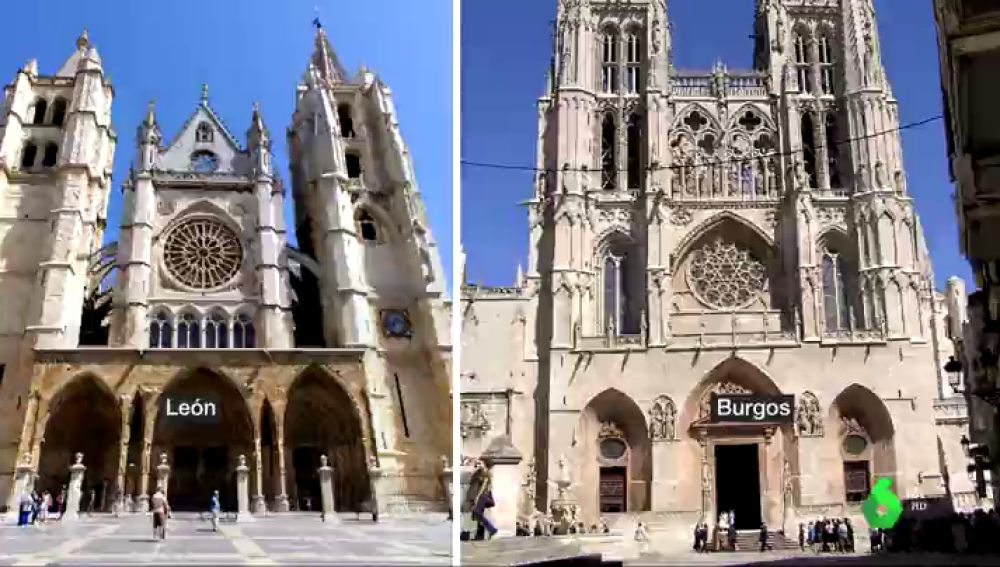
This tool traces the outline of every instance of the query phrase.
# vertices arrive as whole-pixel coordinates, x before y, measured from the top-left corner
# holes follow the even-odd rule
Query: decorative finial
[[[319,11],[320,11],[318,6],[314,6],[314,10],[315,16],[312,23],[318,31],[322,29],[322,24],[319,17]]]
[[[260,110],[259,102],[255,101],[254,101],[252,105],[252,110],[254,114],[259,114]]]
[[[76,42],[77,50],[85,50],[90,44],[88,31],[85,27]]]
[[[201,87],[201,102],[203,103],[207,103],[208,101],[208,87],[207,83],[203,83]]]
[[[147,125],[152,125],[155,121],[155,100],[152,99],[147,102],[147,110],[145,120]]]

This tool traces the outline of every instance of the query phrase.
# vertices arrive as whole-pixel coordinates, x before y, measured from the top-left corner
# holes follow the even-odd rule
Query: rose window
[[[201,289],[212,289],[226,284],[237,274],[242,260],[242,248],[238,237],[232,230],[220,222],[209,219],[194,219],[182,222],[169,233],[164,248],[164,263],[169,273],[181,283],[192,288]]]
[[[720,241],[705,245],[693,253],[689,269],[689,281],[694,292],[705,302],[717,308],[732,309],[743,307],[752,301],[765,287],[767,279],[767,272],[763,264],[748,250],[733,243]]]

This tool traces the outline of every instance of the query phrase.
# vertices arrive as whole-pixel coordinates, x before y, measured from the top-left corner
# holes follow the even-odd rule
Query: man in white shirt
[[[159,487],[150,499],[150,506],[153,516],[153,522],[154,538],[164,540],[166,532],[166,521],[169,516],[170,509],[165,495]]]

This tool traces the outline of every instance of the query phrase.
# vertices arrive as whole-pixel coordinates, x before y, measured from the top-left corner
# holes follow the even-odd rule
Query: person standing
[[[89,492],[87,501],[86,512],[88,516],[92,516],[94,510],[96,499],[96,490],[92,488]]]
[[[52,504],[52,500],[51,495],[48,490],[44,490],[41,496],[41,500],[38,512],[39,521],[44,524],[48,520],[49,510]]]
[[[29,521],[32,511],[34,505],[31,496],[28,492],[23,492],[19,500],[18,517],[18,526],[25,526],[29,524]]]
[[[153,523],[154,539],[165,540],[166,530],[166,521],[169,517],[170,509],[167,499],[165,495],[159,487],[152,496],[150,500],[150,506],[153,518]]]
[[[731,512],[729,517],[728,534],[728,547],[730,551],[738,551],[737,538],[737,530],[735,522],[733,520],[733,515]]]
[[[806,541],[806,537],[804,524],[800,522],[798,525],[798,540],[800,551],[804,551]]]
[[[648,554],[649,539],[649,535],[644,524],[640,520],[636,527],[634,538],[637,543],[640,556]]]
[[[495,504],[492,493],[492,477],[490,469],[491,463],[483,459],[475,461],[475,466],[467,493],[470,506],[471,514],[477,525],[474,539],[479,540],[486,539],[486,532],[491,537],[495,535],[498,530],[486,516],[485,513],[488,508],[492,508]]]
[[[210,500],[209,510],[211,517],[212,528],[213,532],[218,532],[218,524],[221,507],[218,490],[214,490]]]
[[[763,552],[768,549],[770,549],[769,538],[768,530],[766,524],[762,522],[760,526],[759,533],[759,543],[760,547],[759,551]]]

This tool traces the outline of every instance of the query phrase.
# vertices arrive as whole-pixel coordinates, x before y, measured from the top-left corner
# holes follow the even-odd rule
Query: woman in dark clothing
[[[480,540],[485,539],[485,533],[488,532],[490,537],[494,536],[498,530],[486,516],[485,510],[494,506],[494,502],[492,494],[492,477],[490,469],[492,464],[484,459],[476,460],[475,467],[467,493],[467,502],[473,518],[477,524],[475,539]]]

